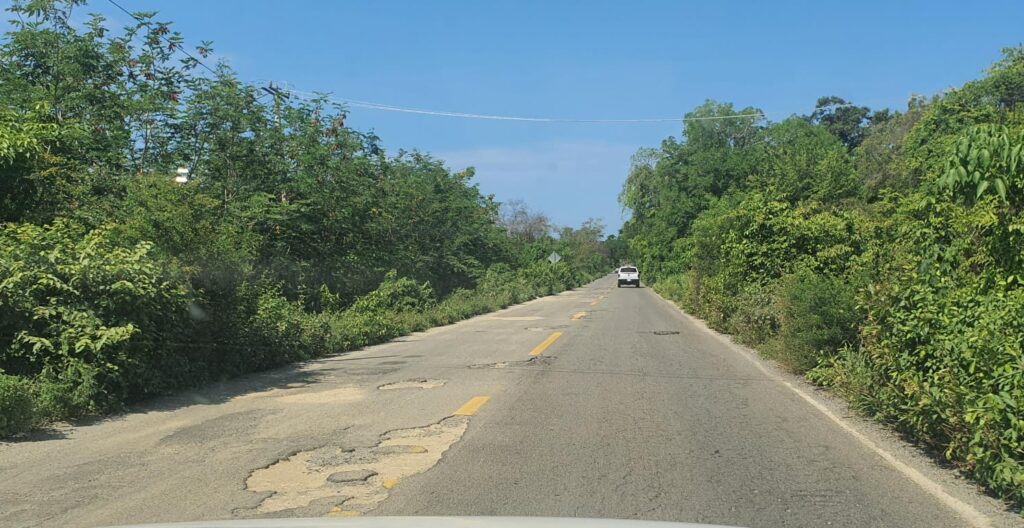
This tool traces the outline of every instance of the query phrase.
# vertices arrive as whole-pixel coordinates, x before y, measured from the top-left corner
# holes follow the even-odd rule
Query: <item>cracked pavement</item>
[[[961,527],[969,524],[950,501],[971,507],[991,526],[1020,526],[1020,517],[882,428],[852,415],[844,404],[711,333],[647,289],[617,289],[609,276],[585,287],[365,349],[255,375],[152,402],[120,416],[57,428],[0,445],[0,527],[79,526],[260,517],[379,515],[543,515],[685,521],[755,527],[844,526]],[[944,491],[946,500],[869,447],[865,439]],[[854,435],[820,409],[831,412],[861,436]],[[532,359],[528,354],[547,338],[549,346]],[[821,408],[809,404],[792,387],[811,395]]]

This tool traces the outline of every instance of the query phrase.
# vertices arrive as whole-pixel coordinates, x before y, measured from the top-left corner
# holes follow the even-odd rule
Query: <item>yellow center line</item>
[[[478,396],[471,399],[457,410],[454,413],[455,416],[472,416],[491,398],[488,396]]]
[[[586,316],[588,314],[585,312],[578,312],[571,317],[572,320],[578,320]]]
[[[563,334],[560,332],[554,332],[546,339],[541,343],[534,348],[529,354],[531,356],[535,356],[539,355],[559,338]]]

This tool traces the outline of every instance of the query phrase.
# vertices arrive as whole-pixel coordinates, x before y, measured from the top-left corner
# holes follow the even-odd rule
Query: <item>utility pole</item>
[[[275,123],[278,129],[281,130],[281,119],[282,103],[290,98],[290,94],[286,91],[274,86],[272,82],[266,87],[263,87],[262,90],[274,97],[274,107]],[[282,188],[279,193],[279,202],[286,205],[288,202],[287,192]]]
[[[275,123],[279,128],[281,125],[281,114],[282,102],[286,101],[290,98],[290,94],[273,85],[272,81],[267,87],[260,88],[274,98],[274,105]]]

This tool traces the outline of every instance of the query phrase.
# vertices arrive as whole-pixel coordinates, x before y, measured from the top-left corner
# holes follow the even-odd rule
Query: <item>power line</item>
[[[764,118],[764,114],[759,112],[726,116],[684,117],[657,118],[619,119],[583,119],[510,116],[420,109],[349,99],[332,99],[323,95],[286,88],[285,90],[303,100],[308,101],[319,99],[354,107],[385,111],[447,117],[487,120],[552,123],[605,124],[651,123],[715,120],[745,118]]]
[[[111,4],[118,9],[147,27],[152,27],[152,23],[142,18],[131,12],[119,4],[114,0],[106,0]],[[190,53],[182,46],[175,46],[176,51],[179,51],[197,63],[212,74],[218,76],[219,74],[212,68]],[[158,33],[158,37],[160,38],[169,44],[174,44],[171,40],[163,35]]]

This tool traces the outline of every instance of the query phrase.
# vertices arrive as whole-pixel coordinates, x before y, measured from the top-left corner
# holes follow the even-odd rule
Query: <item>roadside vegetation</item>
[[[122,31],[110,31],[102,18],[87,15],[82,1],[16,0],[10,8],[13,29],[0,42],[0,437],[54,421],[118,411],[133,402],[211,381],[369,345],[577,286],[610,266],[599,221],[589,221],[579,228],[557,228],[521,203],[498,204],[473,184],[473,171],[453,172],[439,161],[419,152],[386,153],[378,137],[345,126],[346,110],[321,100],[300,101],[241,81],[223,64],[208,73],[198,61],[179,53],[183,38],[152,14]],[[207,42],[189,53],[205,60],[212,50]],[[555,250],[564,258],[554,266],[545,259]],[[180,167],[187,170],[184,183],[174,181]]]
[[[891,425],[966,471],[994,492],[1019,505],[1024,504],[1024,110],[1024,48],[1014,48],[977,80],[932,98],[912,97],[903,112],[873,111],[832,96],[819,99],[812,114],[770,123],[759,116],[686,122],[681,140],[667,138],[659,148],[637,152],[620,203],[633,213],[613,251],[633,258],[660,292],[710,324],[846,397],[857,409]],[[760,113],[756,110],[710,101],[691,112],[688,117],[717,117]]]

